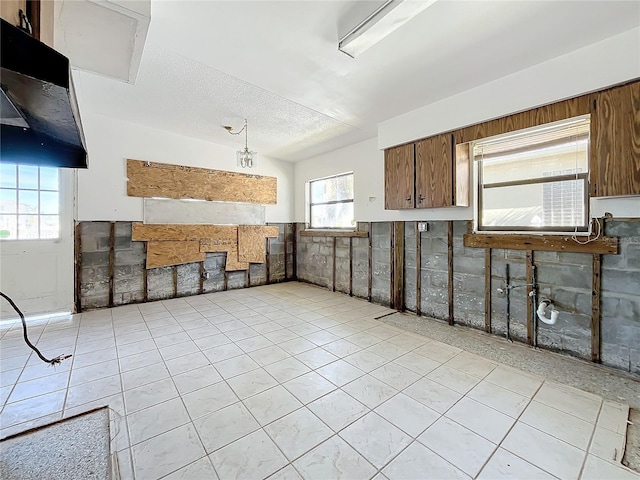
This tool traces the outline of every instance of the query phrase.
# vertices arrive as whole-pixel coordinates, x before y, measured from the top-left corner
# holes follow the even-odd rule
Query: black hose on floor
[[[52,359],[48,359],[42,355],[42,354],[35,345],[32,344],[29,339],[27,333],[27,327],[24,315],[10,297],[0,291],[0,296],[7,300],[14,310],[17,312],[21,319],[23,328],[23,336],[24,340],[29,347],[36,352],[38,356],[42,361],[51,365],[55,365],[60,363],[64,360],[69,358],[73,355],[60,355]]]

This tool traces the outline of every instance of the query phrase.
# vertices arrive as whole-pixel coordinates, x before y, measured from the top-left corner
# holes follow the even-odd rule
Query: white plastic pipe
[[[537,311],[537,316],[543,323],[551,325],[555,324],[557,320],[560,312],[554,309],[550,310],[550,317],[546,317],[546,308],[552,304],[552,302],[548,300],[544,300],[539,303]]]

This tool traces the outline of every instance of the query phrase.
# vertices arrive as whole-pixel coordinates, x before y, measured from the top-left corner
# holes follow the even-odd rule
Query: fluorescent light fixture
[[[339,40],[338,49],[342,52],[354,58],[368,49],[406,23],[433,4],[437,0],[387,0],[386,2]]]

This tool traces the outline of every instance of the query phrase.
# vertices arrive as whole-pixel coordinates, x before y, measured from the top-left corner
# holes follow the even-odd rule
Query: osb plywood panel
[[[201,252],[223,252],[227,252],[225,270],[228,271],[245,270],[249,268],[249,262],[242,262],[238,260],[238,245],[223,245],[217,244],[213,241],[209,240],[202,240],[199,247]]]
[[[265,205],[247,203],[195,201],[176,199],[162,199],[144,198],[144,224],[186,224],[209,225],[264,225],[266,209]]]
[[[237,244],[237,226],[215,225],[183,225],[167,224],[147,225],[140,223],[132,223],[132,240],[137,241],[150,241],[183,240],[185,241],[205,239],[214,239],[223,244]]]
[[[265,241],[265,237],[277,237],[279,234],[279,228],[276,226],[238,226],[238,260],[243,262],[260,263],[264,263],[266,255]]]
[[[221,201],[267,204],[277,204],[277,178],[200,168],[140,161],[127,159],[127,195],[141,197],[187,198]]]
[[[205,253],[200,253],[200,245],[199,241],[151,241],[147,243],[147,258],[146,269],[189,263],[198,262],[205,260]]]

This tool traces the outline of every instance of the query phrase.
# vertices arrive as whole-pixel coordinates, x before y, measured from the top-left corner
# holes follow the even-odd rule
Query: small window
[[[474,142],[473,152],[478,174],[478,192],[476,218],[477,231],[536,231],[552,233],[587,232],[589,223],[588,200],[589,117],[587,116],[489,138]]]
[[[0,163],[0,239],[6,240],[41,239],[59,239],[59,176],[56,168]]]
[[[320,179],[309,181],[310,229],[351,229],[355,226],[354,211],[354,176],[353,172]]]

